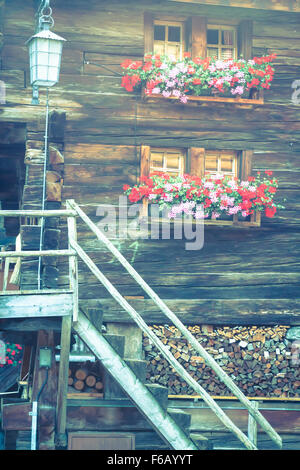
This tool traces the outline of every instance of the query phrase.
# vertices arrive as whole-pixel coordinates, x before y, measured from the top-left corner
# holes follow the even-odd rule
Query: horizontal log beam
[[[245,325],[275,325],[279,324],[292,325],[300,325],[300,299],[218,299],[214,300],[210,299],[179,299],[163,300],[169,308],[186,324]],[[152,301],[147,299],[131,299],[130,303],[141,315],[146,322],[153,323],[165,322],[165,317]],[[133,323],[132,319],[117,305],[115,301],[108,299],[102,299],[101,304],[103,311],[103,322],[116,322]]]
[[[2,295],[0,297],[0,319],[9,318],[18,318],[43,317],[47,317],[71,315],[73,311],[73,299],[72,294],[49,294],[45,294],[22,295],[8,295],[10,296]]]

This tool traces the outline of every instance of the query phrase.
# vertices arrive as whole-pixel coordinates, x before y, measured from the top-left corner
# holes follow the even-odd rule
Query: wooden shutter
[[[187,24],[187,48],[193,58],[197,57],[204,58],[206,57],[206,31],[207,21],[205,17],[194,16],[188,19]]]
[[[245,150],[241,152],[241,180],[247,180],[248,177],[251,176],[252,168],[253,151],[251,150]]]
[[[205,149],[203,148],[199,148],[191,147],[189,150],[188,155],[190,170],[190,174],[196,176],[203,177],[205,173]]]
[[[152,13],[150,12],[145,12],[144,15],[144,54],[153,53],[154,45],[154,18]]]
[[[140,176],[148,176],[150,172],[150,159],[151,151],[150,146],[142,145],[141,148],[140,168]]]
[[[253,24],[252,20],[244,20],[239,24],[238,29],[238,56],[242,55],[245,60],[253,59],[252,58],[252,44],[253,28]]]

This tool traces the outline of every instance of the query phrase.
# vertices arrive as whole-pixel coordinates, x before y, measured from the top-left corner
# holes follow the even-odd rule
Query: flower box
[[[186,104],[195,103],[198,105],[210,103],[229,103],[240,106],[245,107],[251,107],[255,105],[264,105],[263,90],[259,90],[255,95],[254,93],[247,98],[222,96],[206,96],[204,95],[200,96],[188,95],[188,99]],[[159,94],[155,94],[147,95],[143,88],[142,93],[142,99],[148,102],[152,101],[167,100],[178,103],[178,98],[173,96],[165,97]]]
[[[256,177],[250,176],[247,181],[240,181],[236,178],[220,174],[212,174],[201,177],[186,174],[182,176],[172,176],[168,174],[159,172],[153,173],[147,177],[142,175],[140,184],[133,187],[126,185],[122,188],[131,203],[142,203],[141,219],[150,218],[150,222],[167,221],[174,224],[178,222],[182,223],[184,215],[188,215],[191,222],[209,225],[218,225],[238,227],[259,227],[261,223],[261,216],[263,212],[266,217],[273,217],[278,208],[285,208],[274,202],[274,197],[278,187],[278,179],[272,178],[272,171],[266,171],[263,176],[259,171]],[[149,212],[149,206],[156,207],[156,211]]]
[[[206,226],[223,226],[239,228],[257,227],[261,226],[261,211],[255,211],[254,213],[248,216],[248,220],[242,220],[236,215],[232,215],[231,220],[217,219],[203,219],[199,220],[193,219],[191,222],[194,224],[203,224]],[[180,224],[184,223],[182,217],[172,219],[160,217],[159,218],[151,217],[151,222],[156,223],[161,223]],[[143,221],[147,220],[150,215],[150,205],[149,200],[143,199],[143,205],[142,210],[140,216],[140,220]]]
[[[221,60],[209,57],[204,59],[198,58],[191,59],[190,54],[185,53],[184,58],[178,61],[165,56],[161,57],[157,55],[146,55],[144,62],[127,60],[120,65],[124,70],[121,85],[127,92],[142,90],[142,96],[146,99],[163,99],[176,100],[184,104],[191,102],[202,103],[227,103],[243,105],[260,105],[264,103],[262,92],[270,87],[274,74],[274,69],[271,61],[277,56],[273,54],[262,57],[255,57],[248,61],[241,59],[236,60],[232,59]]]

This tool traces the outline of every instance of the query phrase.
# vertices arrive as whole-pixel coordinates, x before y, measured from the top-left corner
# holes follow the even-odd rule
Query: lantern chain
[[[38,19],[37,20],[38,29],[40,30],[43,29],[42,25],[46,25],[49,27],[47,28],[52,28],[54,25],[54,21],[52,17],[52,9],[50,6],[50,0],[42,0],[39,8],[37,14]]]

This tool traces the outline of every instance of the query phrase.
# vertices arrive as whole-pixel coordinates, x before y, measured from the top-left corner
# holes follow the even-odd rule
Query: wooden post
[[[69,256],[69,275],[70,287],[73,291],[73,322],[76,322],[78,318],[78,304],[79,300],[78,295],[78,263],[77,256]],[[76,217],[68,217],[67,221],[68,225],[68,231],[69,249],[71,241],[77,241],[77,236]],[[68,202],[67,203],[67,207],[69,207]]]
[[[3,291],[6,291],[7,289],[8,280],[9,272],[10,261],[10,257],[7,257],[5,260],[4,269],[3,286]]]
[[[256,420],[252,417],[250,413],[249,412],[248,421],[248,437],[251,442],[256,446],[257,446],[257,424]],[[259,402],[255,401],[253,401],[252,405],[257,411],[259,407]]]
[[[37,341],[35,362],[32,386],[32,402],[37,401],[38,398],[38,432],[37,439],[38,443],[37,448],[39,450],[55,450],[55,408],[57,385],[57,381],[56,366],[54,352],[54,334],[53,330],[39,330],[37,337]],[[40,368],[39,357],[39,350],[44,347],[51,348],[52,352],[52,361],[50,369],[46,370],[44,367]]]
[[[66,447],[67,443],[66,430],[67,404],[68,379],[69,367],[69,358],[71,338],[72,322],[72,315],[63,317],[62,322],[60,348],[61,346],[58,380],[58,388],[56,412],[56,445],[59,447]]]

